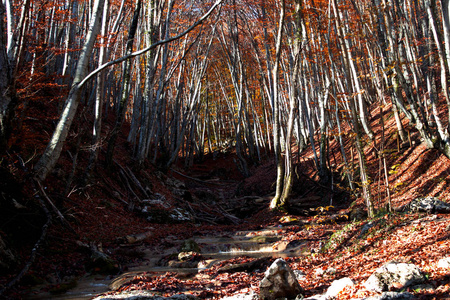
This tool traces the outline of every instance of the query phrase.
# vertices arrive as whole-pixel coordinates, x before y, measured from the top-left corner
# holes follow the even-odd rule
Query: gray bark
[[[81,88],[80,83],[86,74],[89,61],[95,42],[95,41],[100,29],[100,23],[104,2],[104,0],[96,0],[94,4],[94,9],[85,43],[81,51],[73,83],[64,108],[52,137],[40,159],[34,169],[36,178],[41,181],[45,180],[50,171],[54,168],[61,154],[62,149],[67,137],[71,125],[74,119],[81,97]]]

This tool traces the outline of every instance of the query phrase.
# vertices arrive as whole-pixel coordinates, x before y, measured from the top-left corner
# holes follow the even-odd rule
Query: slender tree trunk
[[[104,0],[95,0],[92,18],[91,19],[88,33],[86,37],[85,43],[79,57],[73,83],[67,99],[65,106],[52,137],[43,154],[34,169],[37,180],[43,181],[55,165],[59,158],[70,128],[77,110],[78,105],[80,101],[82,91],[78,84],[82,81],[86,74],[90,56],[92,52],[96,38],[99,32],[100,26],[100,22],[103,10]]]
[[[17,98],[15,94],[15,89],[12,75],[10,62],[7,55],[7,41],[5,40],[4,27],[4,22],[5,8],[0,1],[0,156],[6,152],[8,141],[12,128],[13,115],[17,104]]]
[[[363,193],[363,197],[365,201],[368,212],[369,217],[372,217],[374,214],[374,210],[371,196],[370,185],[370,179],[367,172],[366,159],[364,153],[364,149],[362,143],[362,136],[359,124],[356,110],[355,105],[353,99],[349,99],[349,105],[351,116],[352,121],[353,129],[356,134],[355,139],[355,147],[357,151],[360,170],[361,181]],[[351,74],[350,68],[351,62],[348,61],[352,59],[348,56],[349,50],[347,48],[348,44],[342,39],[344,39],[343,32],[339,30],[342,28],[340,21],[340,17],[336,0],[331,0],[333,10],[335,15],[336,29],[338,33],[339,42],[342,48],[342,53],[345,63],[345,68],[348,68],[344,72],[347,77]],[[348,78],[348,82],[352,81]]]
[[[298,89],[300,85],[301,52],[304,35],[302,9],[303,9],[301,0],[297,0],[295,6],[295,32],[293,37],[294,43],[294,47],[292,73],[292,81],[291,85],[292,93],[290,99],[290,106],[287,132],[286,134],[285,171],[282,195],[280,199],[280,205],[285,206],[288,202],[293,185],[293,168],[292,147],[291,143],[294,127],[295,120],[298,116],[299,104],[299,94]]]
[[[89,161],[86,173],[88,178],[90,172],[94,166],[97,160],[98,154],[101,147],[101,131],[102,127],[103,107],[104,96],[105,86],[105,75],[106,74],[102,73],[97,76],[96,97],[94,107],[94,122],[92,134],[92,138]],[[106,1],[104,7],[102,19],[101,34],[102,37],[100,41],[101,45],[99,52],[99,65],[102,65],[104,63],[106,56],[106,49],[105,41],[107,22],[108,16],[109,0],[104,0]]]
[[[123,80],[122,93],[121,98],[118,109],[116,122],[111,134],[109,141],[108,146],[106,157],[106,165],[111,168],[112,165],[114,152],[116,141],[124,120],[126,111],[127,111],[128,101],[130,97],[129,92],[131,77],[131,73],[132,61],[133,60],[129,59],[124,62]],[[137,30],[140,13],[142,2],[141,0],[138,0],[136,6],[132,21],[129,32],[126,49],[126,55],[132,54],[135,35]]]
[[[280,105],[281,96],[278,91],[279,87],[278,79],[279,75],[279,64],[281,53],[281,46],[283,35],[283,29],[285,17],[285,0],[281,0],[281,6],[280,15],[276,40],[275,59],[272,73],[273,79],[273,92],[274,96],[273,111],[273,136],[275,157],[277,170],[276,193],[270,204],[270,209],[275,209],[280,208],[281,203],[280,202],[283,190],[284,178],[284,163],[281,156],[281,138],[280,109],[281,103]]]

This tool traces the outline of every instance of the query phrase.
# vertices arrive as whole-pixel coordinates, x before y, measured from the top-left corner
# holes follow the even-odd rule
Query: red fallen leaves
[[[168,296],[177,293],[189,292],[201,298],[214,298],[221,297],[244,291],[257,290],[258,284],[263,276],[262,272],[249,274],[244,272],[228,273],[223,273],[217,274],[220,265],[227,265],[237,263],[242,263],[254,260],[254,258],[246,257],[240,257],[228,260],[210,269],[203,271],[198,275],[189,279],[178,278],[177,273],[169,272],[162,275],[150,277],[148,276],[136,276],[135,279],[125,286],[121,287],[118,291],[143,290],[153,291]],[[202,276],[203,273],[212,274],[209,276]]]

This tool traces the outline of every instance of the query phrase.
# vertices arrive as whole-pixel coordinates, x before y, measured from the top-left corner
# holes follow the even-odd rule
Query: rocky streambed
[[[74,299],[91,299],[97,295],[110,291],[117,290],[133,281],[136,277],[163,274],[169,272],[185,278],[193,277],[201,271],[205,270],[226,260],[243,256],[258,259],[247,262],[221,266],[220,272],[242,272],[260,268],[268,268],[269,258],[298,256],[309,251],[307,243],[296,241],[289,242],[280,240],[284,229],[280,227],[271,227],[254,231],[242,231],[217,235],[195,236],[187,240],[179,240],[174,236],[167,236],[161,244],[167,246],[156,248],[149,248],[145,245],[125,244],[121,246],[126,250],[141,253],[141,259],[122,267],[125,272],[115,276],[107,275],[89,275],[67,283],[67,290],[60,294],[39,291],[40,287],[36,287],[30,294],[29,299],[59,299],[63,300]]]

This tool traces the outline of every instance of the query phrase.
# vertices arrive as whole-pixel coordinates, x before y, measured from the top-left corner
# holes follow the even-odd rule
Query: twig
[[[123,172],[125,171],[120,170],[120,176],[121,174],[124,180],[126,185],[130,191],[135,197],[138,202],[141,202],[141,200],[137,194],[136,194],[131,186],[125,173]]]
[[[104,188],[112,197],[118,200],[124,204],[128,206],[129,204],[128,202],[122,199],[122,197],[126,197],[125,196],[121,191],[114,187],[116,186],[110,182],[106,177],[104,177],[102,178],[106,185]],[[111,192],[110,190],[105,187],[108,186],[115,188],[114,189],[116,190]],[[115,192],[119,195],[118,196],[114,195],[114,191]]]
[[[59,210],[54,204],[53,202],[46,193],[41,183],[37,180],[36,181],[39,187],[40,191],[44,197],[50,205],[55,213],[56,213],[58,217],[61,221],[61,223],[69,228],[73,233],[77,234],[70,224],[65,218]]]
[[[172,171],[184,177],[201,183],[214,185],[219,186],[227,186],[227,184],[220,184],[218,183],[205,181],[194,177],[189,176],[173,169],[171,168]]]
[[[127,167],[126,168],[126,169],[128,172],[129,177],[133,180],[134,184],[138,187],[147,198],[151,197],[150,196],[144,188],[140,182],[136,177],[132,171]]]
[[[233,224],[239,224],[241,220],[239,218],[228,213],[219,205],[217,205],[219,212],[220,213],[225,217],[230,220]]]

